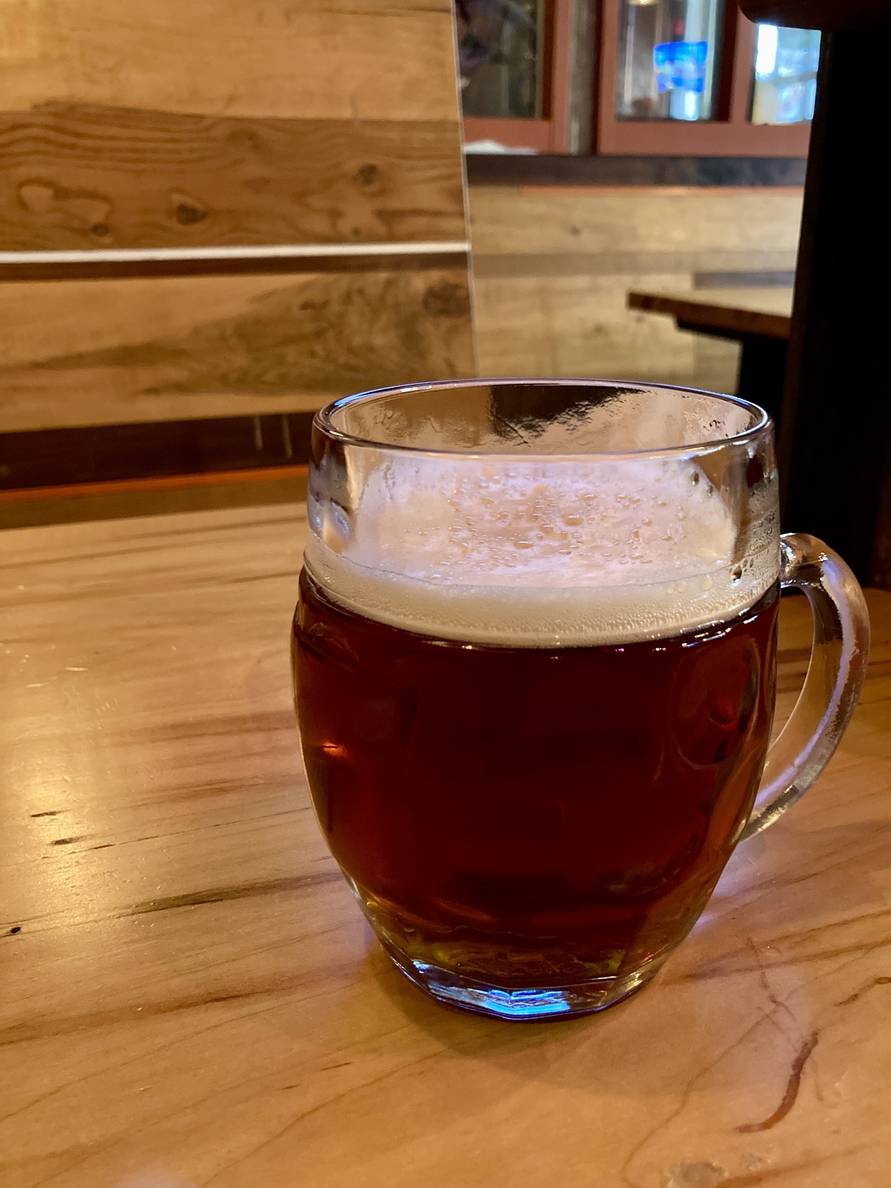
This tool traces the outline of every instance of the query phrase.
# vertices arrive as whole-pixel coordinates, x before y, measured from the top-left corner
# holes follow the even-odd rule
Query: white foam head
[[[697,461],[677,458],[598,459],[595,466],[573,458],[550,460],[419,458],[406,453],[375,464],[353,484],[358,505],[347,521],[328,516],[307,547],[308,566],[327,591],[340,603],[372,618],[424,634],[484,644],[538,646],[621,643],[674,635],[739,614],[756,601],[778,577],[779,549],[775,518],[768,507],[740,556],[736,514]]]

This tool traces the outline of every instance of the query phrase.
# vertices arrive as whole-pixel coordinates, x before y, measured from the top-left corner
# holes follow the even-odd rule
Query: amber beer
[[[862,683],[869,638],[865,605],[853,575],[825,543],[801,533],[781,536],[772,425],[765,411],[732,396],[626,382],[504,379],[421,384],[344,396],[316,414],[313,426],[306,547],[291,641],[296,705],[309,788],[326,839],[384,949],[404,974],[436,999],[502,1018],[531,1020],[602,1010],[647,984],[697,920],[735,846],[774,823],[814,782],[839,740]],[[803,588],[814,613],[816,642],[801,695],[765,766],[775,695],[775,645],[779,589]]]
[[[774,702],[777,587],[773,583],[756,604],[723,620],[663,637],[558,647],[439,637],[371,619],[324,590],[304,568],[293,629],[292,656],[304,758],[318,816],[332,852],[352,884],[384,944],[405,971],[442,969],[502,987],[562,987],[645,969],[675,947],[699,915],[750,812],[765,757]]]

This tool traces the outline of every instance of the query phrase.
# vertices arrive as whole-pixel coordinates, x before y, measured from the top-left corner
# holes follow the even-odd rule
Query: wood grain
[[[679,331],[673,322],[628,307],[628,292],[641,285],[670,286],[677,292],[686,274],[577,275],[569,271],[563,275],[502,277],[477,275],[475,311],[476,342],[483,372],[498,375],[548,375],[639,379],[696,386],[719,391],[735,391],[739,366],[739,348],[735,343]],[[691,289],[687,297],[695,301],[700,295]]]
[[[432,267],[416,271],[308,274],[292,277],[270,276],[103,280],[0,285],[0,386],[0,431],[300,411],[317,408],[334,394],[391,383],[474,374],[466,267]]]
[[[470,197],[474,251],[478,256],[501,255],[520,257],[530,254],[568,255],[604,253],[615,260],[614,270],[641,273],[640,260],[645,257],[652,272],[673,271],[663,263],[683,253],[684,271],[717,268],[793,268],[802,201],[801,192],[766,188],[755,190],[617,187],[585,188],[474,186]],[[628,267],[629,258],[637,258],[637,267]]]
[[[891,594],[869,593],[875,640],[863,701],[828,771],[789,818],[736,854],[701,922],[650,989],[609,1013],[571,1023],[524,1027],[451,1012],[420,996],[378,951],[312,820],[293,727],[286,644],[303,528],[303,508],[291,506],[23,530],[4,534],[2,713],[0,720],[0,825],[7,843],[0,858],[0,1176],[5,1188],[93,1188],[129,1184],[353,1188],[584,1184],[634,1188],[775,1184],[788,1188],[882,1185],[891,1153],[885,1096],[891,1048],[887,921],[891,917],[889,711],[891,692]],[[806,661],[810,627],[802,598],[782,605],[780,714],[787,712]]]
[[[671,324],[624,308],[628,289],[662,289],[686,293],[700,276],[716,273],[740,274],[789,272],[794,266],[801,197],[800,191],[691,187],[568,187],[472,185],[470,195],[480,367],[484,372],[603,376],[660,380],[726,391],[735,391],[739,361],[738,347],[680,331]]]
[[[4,164],[4,182],[0,190],[0,242],[4,251],[389,242],[463,240],[465,235],[458,121],[407,120],[394,111],[387,120],[251,118],[228,115],[209,116],[56,102],[40,104],[24,112],[0,112],[0,155]]]
[[[437,255],[430,246],[466,243],[453,18],[450,0],[316,0],[302,5],[286,0],[154,0],[147,11],[110,0],[16,0],[0,29],[4,73],[0,112],[0,247],[13,257],[0,266],[0,432],[310,411],[335,393],[397,381],[472,374],[474,367],[466,252]],[[410,250],[398,259],[335,259],[327,245]],[[227,252],[285,248],[268,268]],[[112,252],[182,252],[172,263],[130,258],[119,263]],[[303,247],[320,248],[318,268],[284,256]],[[88,265],[58,257],[57,252],[84,252]],[[92,267],[101,280],[74,279]],[[56,286],[35,278],[57,276]]]
[[[261,0],[247,5],[237,0],[153,0],[150,11],[111,0],[30,0],[3,28],[3,110],[24,111],[51,101],[203,115],[348,120],[458,120],[451,7],[448,0],[316,0],[301,5],[289,0]]]
[[[593,376],[684,381],[695,368],[695,342],[691,335],[679,335],[672,323],[629,312],[625,304],[628,290],[651,280],[668,286],[679,278],[671,274],[642,277],[634,274],[610,276],[491,277],[476,275],[476,335],[481,364],[489,374],[520,375]]]

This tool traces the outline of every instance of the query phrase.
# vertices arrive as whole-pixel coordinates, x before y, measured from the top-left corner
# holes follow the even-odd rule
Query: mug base
[[[600,978],[567,986],[523,987],[491,985],[410,957],[389,940],[378,935],[380,943],[397,968],[414,984],[441,1003],[489,1016],[507,1020],[528,1022],[563,1019],[599,1012],[617,1004],[645,986],[656,975],[663,962],[651,962],[642,968],[621,976]]]

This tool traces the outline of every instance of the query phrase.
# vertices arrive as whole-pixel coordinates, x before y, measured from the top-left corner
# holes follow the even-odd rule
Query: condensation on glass
[[[458,0],[456,8],[457,15],[463,112],[465,116],[488,118],[538,118],[542,116],[543,102],[542,98],[543,80],[542,63],[544,0]]]
[[[622,0],[620,14],[617,73],[616,114],[620,119],[700,121],[714,119],[718,81],[717,61],[722,31],[724,6],[722,0]]]
[[[470,380],[372,391],[336,400],[314,418],[308,504],[309,533],[292,638],[295,695],[309,785],[323,834],[385,951],[409,979],[442,1002],[506,1019],[541,1019],[603,1009],[648,983],[695,923],[736,843],[770,826],[812,785],[833,753],[858,698],[868,655],[868,619],[862,593],[843,561],[813,536],[781,535],[772,424],[763,410],[732,397],[652,385],[570,380]],[[801,589],[814,609],[814,644],[803,691],[787,724],[768,750],[775,681],[774,630],[778,590]]]
[[[820,44],[820,33],[816,30],[788,28],[766,23],[757,24],[752,96],[751,121],[756,124],[794,124],[810,121],[813,117]]]

